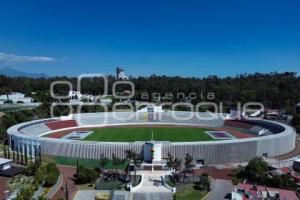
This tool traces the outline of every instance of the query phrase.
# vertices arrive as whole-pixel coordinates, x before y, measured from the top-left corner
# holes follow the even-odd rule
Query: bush
[[[54,185],[56,183],[59,176],[59,172],[57,171],[53,171],[49,172],[45,179],[45,181],[44,186],[46,187],[50,187]]]
[[[35,179],[33,184],[36,190],[44,181],[44,186],[46,187],[50,187],[54,185],[56,182],[58,178],[60,173],[58,169],[54,163],[48,163],[47,165],[38,167],[37,170],[35,167],[38,165],[31,165],[26,169],[26,173],[35,175]]]
[[[98,177],[98,173],[94,170],[92,169],[84,168],[83,166],[79,166],[78,169],[78,174],[74,177],[76,178],[75,180],[76,184],[80,184],[93,183],[96,179]]]
[[[50,163],[45,166],[46,174],[44,186],[46,187],[50,187],[54,185],[56,182],[60,174],[60,173],[57,167],[54,163]]]
[[[34,184],[36,188],[37,187],[43,182],[46,175],[45,170],[41,167],[39,168],[38,168],[36,172]]]
[[[30,186],[23,186],[25,187],[21,188],[20,193],[17,195],[16,200],[26,200],[31,199],[31,198],[34,193],[34,188]]]
[[[36,174],[38,167],[38,165],[36,163],[32,162],[30,162],[30,163],[26,169],[24,170],[24,174],[28,176],[32,176]]]
[[[2,103],[6,104],[12,104],[14,102],[11,100],[7,100]]]
[[[209,174],[203,173],[201,176],[200,182],[203,189],[207,191],[209,191],[210,187],[210,179],[208,175]]]
[[[45,200],[47,199],[43,196],[40,196],[39,195],[38,200]]]

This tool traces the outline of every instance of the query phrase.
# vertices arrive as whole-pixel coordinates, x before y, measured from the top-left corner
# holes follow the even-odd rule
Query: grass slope
[[[49,156],[45,159],[47,159],[47,161],[55,162],[55,163],[60,165],[75,166],[77,165],[77,160],[79,164],[80,165],[92,169],[96,167],[100,167],[100,160],[94,159],[73,158],[69,157],[61,156]],[[114,166],[111,159],[108,162],[104,168],[107,169],[117,169],[115,168],[121,169],[125,169],[128,163],[126,162],[123,163],[118,166]]]
[[[199,200],[203,198],[208,192],[206,191],[197,190],[195,189],[193,184],[187,184],[189,185],[185,185],[178,188],[176,193],[175,196],[176,200]]]
[[[115,127],[105,128],[95,129],[94,132],[83,140],[90,141],[108,141],[123,142],[146,141],[150,141],[152,138],[152,131],[153,133],[153,139],[156,141],[169,141],[173,142],[186,141],[186,142],[191,141],[207,141],[214,140],[210,136],[206,134],[205,129],[184,127],[185,128],[177,127],[120,127],[122,128]]]

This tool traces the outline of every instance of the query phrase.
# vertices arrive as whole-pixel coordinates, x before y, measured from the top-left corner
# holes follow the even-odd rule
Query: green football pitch
[[[182,142],[199,141],[208,141],[215,140],[204,132],[208,129],[197,128],[183,127],[109,127],[103,128],[94,129],[92,133],[83,140],[90,141],[100,141],[125,142],[144,141],[148,141],[152,140],[159,141]]]

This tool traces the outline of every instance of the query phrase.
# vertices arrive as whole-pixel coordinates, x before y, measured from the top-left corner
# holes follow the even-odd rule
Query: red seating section
[[[225,126],[231,127],[235,127],[243,129],[247,129],[247,130],[251,129],[253,125],[249,123],[244,122],[235,120],[225,120],[224,125]]]
[[[54,130],[66,128],[72,127],[76,127],[77,125],[76,121],[74,120],[63,120],[65,121],[60,121],[48,122],[44,124],[50,128],[50,129]]]

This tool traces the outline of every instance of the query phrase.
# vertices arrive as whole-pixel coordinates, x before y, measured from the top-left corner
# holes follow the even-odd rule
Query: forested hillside
[[[295,113],[295,104],[300,101],[300,78],[294,72],[287,72],[285,73],[275,73],[263,74],[259,73],[253,74],[245,74],[233,77],[220,78],[216,76],[212,76],[204,78],[188,78],[160,76],[153,75],[149,77],[145,77],[129,78],[135,84],[135,100],[143,100],[143,94],[147,93],[149,97],[147,101],[153,101],[152,94],[159,93],[161,97],[172,94],[173,98],[164,101],[171,101],[176,102],[184,100],[181,96],[177,98],[177,93],[183,93],[187,96],[191,93],[196,94],[197,99],[191,100],[192,104],[201,101],[212,101],[217,103],[222,102],[227,108],[236,105],[236,102],[244,102],[254,101],[263,103],[266,107],[275,108],[281,108],[286,109],[289,113],[294,115],[294,123],[298,130],[300,130],[300,116]],[[6,128],[16,123],[33,119],[49,117],[50,112],[50,103],[58,100],[50,98],[50,86],[53,81],[64,80],[72,82],[74,91],[76,90],[77,78],[73,77],[62,77],[40,78],[36,79],[23,77],[9,78],[11,77],[0,76],[0,94],[15,92],[21,92],[33,97],[37,101],[42,102],[43,105],[33,110],[29,110],[18,112],[10,112],[5,114],[0,120],[0,138],[3,138]],[[98,95],[103,93],[103,81],[100,77],[89,80],[83,80],[81,88],[83,93]],[[69,89],[67,86],[55,87],[55,93],[66,95]],[[117,80],[112,76],[108,76],[108,94],[112,93],[112,84]],[[68,113],[67,109],[55,109],[57,115]],[[207,99],[207,93],[215,93],[215,99]],[[120,90],[129,89],[125,85]],[[88,112],[93,108],[86,108]]]
[[[243,102],[254,101],[263,102],[266,106],[275,108],[280,107],[293,107],[296,102],[300,101],[300,78],[294,72],[287,72],[285,73],[275,73],[263,74],[259,73],[253,74],[245,74],[234,77],[219,78],[216,76],[212,76],[205,78],[186,78],[178,77],[156,76],[131,78],[130,80],[135,84],[136,93],[135,94],[135,99],[140,100],[143,92],[148,92],[150,102],[152,93],[160,93],[162,97],[167,93],[174,93],[173,101],[180,101],[181,99],[176,98],[176,93],[182,92],[187,95],[192,92],[197,94],[197,101],[206,100],[207,93],[212,92],[216,94],[214,102],[229,102],[234,103],[238,101]],[[19,91],[32,96],[31,92],[37,92],[33,97],[42,102],[51,102],[54,100],[50,98],[50,85],[53,81],[62,80],[66,80],[73,83],[73,89],[76,90],[77,78],[61,77],[43,78],[35,79],[22,77],[12,78],[0,76],[0,94]],[[102,94],[103,88],[103,80],[100,78],[95,78],[94,80],[82,80],[82,92],[97,95]],[[115,80],[113,76],[108,76],[108,93],[111,94],[112,89],[112,85]],[[56,93],[67,94],[69,87],[57,87]]]

